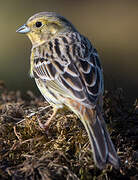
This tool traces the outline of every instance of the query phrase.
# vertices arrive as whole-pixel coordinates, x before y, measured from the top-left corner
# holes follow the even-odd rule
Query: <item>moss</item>
[[[103,171],[96,168],[92,159],[92,155],[88,138],[85,130],[79,119],[69,110],[60,111],[53,119],[47,132],[40,128],[38,121],[39,120],[43,123],[50,117],[52,110],[50,106],[43,111],[39,107],[46,107],[49,105],[40,98],[36,97],[31,91],[27,92],[26,98],[23,98],[20,92],[14,92],[8,91],[4,86],[1,88],[0,105],[0,179],[6,180],[7,179],[49,179],[54,180],[58,179],[81,180],[85,180],[96,179],[100,180],[107,179],[136,179],[138,172],[138,155],[137,157],[138,147],[136,141],[138,138],[138,100],[133,105],[126,102],[126,98],[122,89],[118,89],[113,92],[106,91],[104,97],[104,114],[111,137],[115,145],[121,160],[121,166],[120,170],[116,170],[110,166],[107,166]]]

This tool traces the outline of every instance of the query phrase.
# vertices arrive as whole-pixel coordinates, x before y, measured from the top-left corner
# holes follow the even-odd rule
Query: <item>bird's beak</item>
[[[19,28],[16,32],[24,34],[30,32],[30,28],[25,24]]]

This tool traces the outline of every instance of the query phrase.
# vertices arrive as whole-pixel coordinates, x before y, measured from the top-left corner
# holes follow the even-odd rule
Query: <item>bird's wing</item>
[[[86,106],[89,105],[95,106],[95,103],[99,94],[101,94],[103,90],[103,81],[102,70],[97,52],[92,46],[89,40],[82,36],[78,33],[70,33],[60,36],[52,41],[50,41],[44,45],[33,50],[35,55],[34,58],[33,73],[35,78],[39,78],[47,83],[54,89],[58,92],[69,97],[74,98],[81,103],[85,104]]]

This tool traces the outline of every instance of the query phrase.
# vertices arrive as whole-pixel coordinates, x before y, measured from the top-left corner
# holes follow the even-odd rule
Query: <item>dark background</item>
[[[29,63],[31,44],[25,35],[16,34],[16,29],[25,23],[30,16],[41,11],[54,11],[64,16],[71,21],[80,32],[89,38],[97,49],[100,55],[104,70],[105,84],[105,89],[115,89],[120,87],[124,89],[127,94],[127,96],[130,100],[134,100],[138,95],[138,82],[137,78],[138,70],[138,1],[134,0],[119,0],[121,1],[105,0],[101,1],[85,0],[37,0],[22,1],[18,0],[7,0],[5,1],[1,1],[0,6],[0,80],[4,80],[7,87],[11,90],[16,90],[18,89],[24,92],[29,89],[38,92],[33,79],[30,79],[29,74]]]

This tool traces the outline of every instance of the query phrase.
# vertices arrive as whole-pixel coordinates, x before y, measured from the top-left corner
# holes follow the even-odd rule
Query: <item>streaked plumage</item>
[[[89,136],[90,142],[92,147],[94,160],[97,166],[102,169],[108,163],[112,164],[114,167],[118,168],[119,166],[118,157],[115,150],[109,135],[106,129],[106,125],[102,116],[102,105],[103,83],[103,74],[98,54],[96,50],[88,39],[79,33],[71,23],[63,17],[58,15],[55,13],[46,12],[42,12],[35,15],[30,18],[25,25],[20,28],[18,32],[22,33],[26,33],[30,39],[33,45],[31,55],[31,66],[30,73],[32,77],[34,77],[37,85],[42,94],[49,103],[55,108],[61,108],[65,105],[69,107],[72,111],[78,115],[86,129]]]

